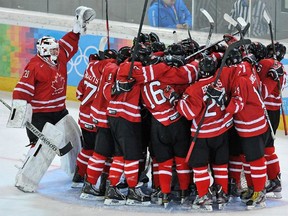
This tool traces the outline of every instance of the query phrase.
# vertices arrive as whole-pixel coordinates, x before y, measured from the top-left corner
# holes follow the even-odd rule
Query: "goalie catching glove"
[[[171,105],[175,105],[175,104],[178,100],[180,96],[175,92],[174,88],[168,85],[167,85],[165,89],[163,90],[164,96],[168,101],[169,99],[169,101]]]
[[[14,128],[20,128],[24,127],[26,122],[31,122],[32,116],[32,108],[31,104],[27,103],[27,101],[18,99],[14,99],[12,102],[12,107],[11,109],[9,118],[7,123],[7,127]]]
[[[279,63],[275,63],[269,70],[267,74],[267,76],[271,77],[273,80],[278,81],[280,77],[284,75],[284,73],[282,65]]]
[[[76,33],[86,34],[87,27],[86,26],[88,23],[96,18],[96,13],[94,9],[87,7],[83,6],[79,6],[75,11],[75,19],[73,28],[73,32]]]
[[[209,87],[208,85],[207,91],[206,93],[209,98],[215,100],[216,103],[220,106],[225,105],[226,101],[227,103],[227,98],[225,90],[225,88],[213,87],[211,84]]]
[[[134,78],[130,78],[130,79],[126,81],[122,81],[116,80],[115,84],[113,85],[111,94],[114,95],[118,95],[124,92],[128,92],[131,91],[132,88],[135,83],[136,82]]]

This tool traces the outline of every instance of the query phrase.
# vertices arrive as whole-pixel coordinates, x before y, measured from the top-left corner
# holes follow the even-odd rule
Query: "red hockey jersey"
[[[81,101],[79,109],[79,116],[78,123],[80,127],[85,129],[89,131],[96,131],[96,128],[90,116],[91,110],[91,106],[99,87],[100,80],[102,73],[103,68],[104,68],[107,63],[115,61],[115,60],[110,59],[106,59],[104,60],[94,60],[90,61],[85,71],[82,79],[78,85],[77,92],[76,90],[76,95],[77,99]]]
[[[41,112],[55,112],[63,110],[66,107],[65,102],[66,98],[67,76],[67,63],[73,56],[77,52],[78,48],[79,35],[72,32],[70,32],[65,35],[59,40],[59,55],[57,60],[58,64],[54,66],[44,61],[40,56],[36,55],[32,58],[25,68],[24,72],[20,80],[14,89],[13,94],[13,99],[20,99],[25,100],[32,105],[33,111],[34,113]]]
[[[280,77],[280,89],[279,89],[278,82],[276,81],[274,81],[274,86],[272,83],[271,86],[269,86],[273,89],[268,93],[268,91],[264,98],[264,103],[266,107],[267,110],[275,110],[273,111],[280,110],[280,108],[282,103],[280,94],[280,90],[283,91],[283,87],[285,86],[286,82],[287,73],[284,68],[282,64],[283,63],[277,62],[279,64],[283,67],[284,75]],[[264,59],[260,61],[258,67],[257,66],[257,70],[259,73],[260,79],[263,80],[267,79],[267,76],[269,70],[274,64],[275,60],[270,58],[271,59]],[[269,79],[271,80],[271,78],[268,78]]]
[[[102,72],[102,74],[98,88],[96,95],[92,103],[91,108],[91,116],[93,120],[93,123],[98,127],[108,128],[109,127],[106,113],[108,104],[111,99],[111,92],[112,86],[115,81],[116,74],[118,69],[118,65],[114,63],[110,62],[111,63],[106,64]]]
[[[204,114],[205,109],[206,110],[204,119],[203,123],[200,128],[198,136],[200,138],[209,138],[217,136],[223,133],[229,129],[233,124],[232,114],[227,113],[224,106],[222,107],[216,104],[215,100],[210,100],[209,104],[206,104],[207,97],[206,94],[207,87],[215,80],[215,75],[214,77],[210,77],[201,79],[187,88],[182,97],[178,102],[176,107],[180,114],[184,116],[189,120],[192,120],[191,131],[191,136],[194,136],[201,118]],[[227,83],[222,83],[220,78],[217,83],[217,86],[221,88],[227,86]]]

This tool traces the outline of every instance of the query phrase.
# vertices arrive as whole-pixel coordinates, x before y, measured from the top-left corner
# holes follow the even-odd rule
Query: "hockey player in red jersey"
[[[83,138],[83,145],[81,150],[77,158],[77,166],[75,174],[73,180],[72,180],[74,184],[79,182],[79,178],[83,180],[84,176],[86,173],[89,158],[92,156],[95,145],[96,134],[97,129],[90,116],[91,112],[91,106],[95,96],[98,90],[101,78],[103,68],[110,62],[115,62],[117,52],[112,49],[110,50],[99,51],[99,55],[97,54],[91,54],[89,58],[90,60],[88,65],[84,73],[82,80],[79,82],[76,94],[77,97],[81,102],[79,109],[79,116],[78,123],[81,129]],[[86,198],[83,194],[82,198]]]
[[[192,120],[191,131],[191,136],[194,136],[201,118],[205,114],[204,121],[200,129],[199,134],[190,158],[189,161],[189,165],[193,168],[194,176],[194,181],[197,187],[198,195],[193,203],[192,207],[196,209],[202,208],[207,210],[212,211],[212,203],[213,181],[210,183],[210,175],[208,171],[209,162],[213,171],[217,200],[217,204],[222,205],[228,202],[228,160],[229,156],[228,149],[228,130],[232,125],[232,115],[225,112],[224,106],[225,92],[223,91],[223,98],[217,101],[213,99],[209,100],[209,105],[204,102],[208,99],[209,95],[206,94],[208,86],[215,80],[216,63],[211,57],[207,56],[199,61],[199,77],[198,81],[187,88],[183,94],[182,97],[175,101],[177,110],[181,115],[185,116],[188,120]],[[217,88],[222,88],[227,85],[220,79],[217,83]],[[207,106],[207,111],[203,114],[205,106]]]
[[[29,62],[26,66],[23,74],[20,80],[17,84],[13,92],[12,110],[16,111],[16,115],[12,118],[9,119],[8,124],[15,127],[24,125],[26,121],[31,121],[34,126],[41,131],[46,123],[48,122],[54,125],[68,114],[65,103],[66,99],[67,73],[67,63],[74,55],[78,49],[78,42],[80,37],[80,33],[85,33],[87,23],[95,18],[95,12],[93,9],[81,6],[76,9],[75,24],[74,22],[73,31],[66,34],[58,41],[54,38],[50,36],[44,36],[37,41],[37,53]],[[38,139],[33,133],[27,130],[27,132],[31,146],[33,147],[36,143]],[[17,114],[17,111],[22,109],[24,106],[28,110],[32,108],[33,112],[21,112]]]
[[[275,82],[271,91],[265,95],[264,99],[264,103],[268,112],[269,118],[275,135],[279,125],[280,117],[280,110],[282,102],[281,96],[280,96],[282,89],[285,84],[287,74],[283,66],[280,61],[283,59],[286,52],[286,47],[282,44],[276,41],[275,45],[276,59],[273,58],[273,53],[274,55],[272,44],[268,44],[267,49],[262,43],[257,43],[251,44],[250,50],[255,56],[260,55],[264,58],[258,63],[257,67],[257,71],[259,75],[261,80],[271,77]],[[280,167],[278,156],[275,152],[274,140],[270,133],[265,148],[265,156],[267,167],[267,176],[270,184],[266,188],[266,193],[271,193],[272,191],[275,198],[282,198],[281,192],[282,188],[281,184]],[[267,52],[267,57],[265,55]]]
[[[104,198],[106,187],[106,182],[108,175],[112,156],[114,156],[114,142],[108,122],[106,112],[108,103],[111,99],[111,90],[115,80],[116,73],[118,69],[118,65],[128,57],[129,52],[125,52],[125,50],[130,50],[130,47],[122,47],[116,55],[112,57],[116,59],[105,64],[105,66],[100,72],[101,77],[99,81],[97,92],[91,106],[91,111],[90,115],[93,122],[97,128],[97,132],[93,154],[88,161],[88,165],[86,173],[86,180],[82,189],[81,198],[96,200],[103,200]],[[101,176],[101,180],[99,190],[95,188],[95,186],[100,176]]]
[[[243,162],[246,180],[249,187],[241,196],[242,201],[246,203],[248,209],[252,209],[256,207],[265,207],[265,196],[266,168],[264,154],[265,142],[269,132],[268,127],[268,123],[265,114],[265,108],[263,104],[261,93],[259,89],[260,83],[258,75],[254,73],[255,65],[249,60],[253,59],[244,57],[244,62],[236,66],[234,72],[235,76],[232,81],[231,96],[230,102],[226,108],[227,112],[233,114],[235,128],[239,137],[239,141],[244,155]],[[272,80],[267,80],[268,83]]]

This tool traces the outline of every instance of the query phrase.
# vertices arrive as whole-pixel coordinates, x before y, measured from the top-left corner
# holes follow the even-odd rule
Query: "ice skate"
[[[240,185],[236,183],[235,179],[231,178],[229,180],[228,187],[229,187],[228,191],[229,189],[228,193],[231,198],[234,197],[240,197],[241,191],[241,187]]]
[[[245,189],[240,195],[241,201],[246,204],[248,200],[252,197],[254,190],[253,192],[253,188],[249,187]]]
[[[282,175],[278,174],[276,179],[270,180],[269,181],[268,187],[267,185],[266,188],[267,198],[271,198],[280,199],[282,198],[282,192],[281,194],[282,189],[281,182],[281,176]]]
[[[266,206],[266,201],[265,203],[266,199],[265,190],[264,191],[256,192],[254,192],[251,198],[251,199],[248,200],[246,204],[247,208],[247,210],[258,209],[267,207]]]
[[[218,185],[216,185],[216,200],[218,207],[219,210],[223,210],[228,203],[229,200],[229,196],[223,191],[222,186]]]
[[[162,203],[164,207],[164,208],[168,208],[169,204],[171,200],[171,198],[170,194],[162,194]]]
[[[81,199],[92,200],[99,201],[104,200],[105,196],[105,192],[101,192],[95,188],[95,186],[90,183],[86,181],[84,183],[80,197]]]
[[[104,205],[125,205],[126,201],[126,196],[122,193],[120,191],[116,186],[112,186],[110,185],[107,190],[106,193],[105,198]]]
[[[212,188],[209,188],[207,194],[201,197],[200,198],[198,194],[192,205],[192,209],[201,210],[209,211],[213,211],[212,205],[213,203],[213,193],[211,189]]]
[[[85,178],[81,176],[78,171],[79,170],[78,166],[76,166],[74,175],[72,179],[71,189],[72,188],[79,188],[83,187],[84,179]]]
[[[158,188],[154,190],[150,196],[151,198],[151,202],[159,205],[162,205],[163,197],[163,195],[159,186]]]
[[[128,193],[127,198],[126,205],[134,205],[147,206],[151,204],[151,199],[149,195],[144,194],[140,187],[136,187],[134,188],[130,188],[128,189]]]

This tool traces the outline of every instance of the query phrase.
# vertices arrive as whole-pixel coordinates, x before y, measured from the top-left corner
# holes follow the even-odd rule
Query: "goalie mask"
[[[278,61],[281,61],[284,57],[286,53],[286,47],[282,44],[278,42],[277,41],[274,45],[275,47],[276,57]],[[273,48],[272,44],[269,44],[267,47],[267,57],[269,58],[273,58]]]
[[[36,45],[37,49],[37,53],[42,57],[47,60],[50,60],[51,63],[55,64],[59,54],[59,44],[55,38],[50,36],[44,36],[38,40]]]
[[[199,78],[207,78],[205,77],[213,76],[215,74],[217,67],[216,68],[216,63],[213,59],[213,58],[209,56],[206,56],[202,58],[199,63]]]

